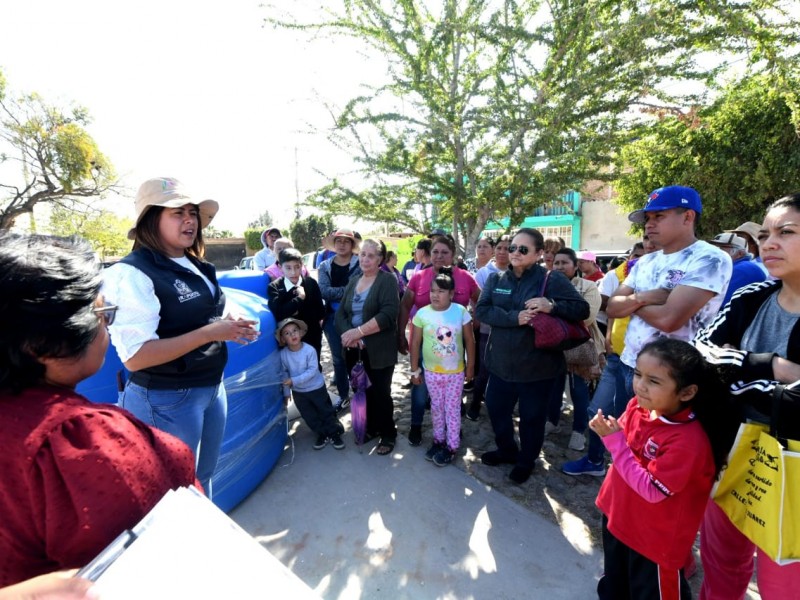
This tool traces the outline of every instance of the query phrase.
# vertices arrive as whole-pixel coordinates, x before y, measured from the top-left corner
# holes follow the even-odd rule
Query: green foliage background
[[[624,148],[618,158],[616,169],[621,175],[614,184],[620,195],[617,200],[627,211],[641,208],[651,190],[666,185],[680,184],[692,186],[700,192],[705,207],[698,230],[702,237],[710,237],[747,221],[762,222],[766,205],[781,196],[800,190],[800,137],[794,123],[793,100],[798,81],[776,79],[768,74],[744,78],[728,86],[718,100],[706,108],[680,115],[666,115],[642,131],[642,137]]]

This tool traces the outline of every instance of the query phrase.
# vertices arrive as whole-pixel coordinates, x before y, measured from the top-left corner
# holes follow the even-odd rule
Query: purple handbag
[[[571,321],[546,313],[538,313],[530,320],[529,324],[535,331],[534,342],[535,348],[559,351],[568,350],[579,346],[591,338],[590,333],[582,321],[577,322]],[[550,273],[548,272],[545,277],[539,296],[544,297]]]

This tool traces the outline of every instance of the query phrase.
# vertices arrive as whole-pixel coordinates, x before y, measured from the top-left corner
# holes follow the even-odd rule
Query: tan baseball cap
[[[176,179],[167,177],[160,177],[145,181],[138,189],[135,199],[136,222],[137,226],[147,210],[152,206],[171,208],[181,207],[187,204],[196,204],[199,208],[201,229],[208,226],[219,210],[219,204],[214,200],[208,199],[200,201],[195,200],[182,182]],[[134,239],[135,229],[131,229],[128,235],[129,239]]]
[[[738,228],[731,230],[726,230],[726,233],[744,234],[751,238],[753,242],[758,243],[758,237],[761,225],[757,223],[748,221],[749,222],[742,223]]]
[[[748,247],[746,239],[733,233],[726,233],[728,232],[719,234],[709,241],[709,243],[719,246],[730,246],[738,249],[747,251]]]

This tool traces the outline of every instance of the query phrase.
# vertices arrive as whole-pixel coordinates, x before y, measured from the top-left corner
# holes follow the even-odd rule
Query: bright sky
[[[280,227],[292,221],[297,173],[301,195],[325,182],[314,171],[315,167],[331,174],[347,169],[348,162],[328,145],[323,134],[309,135],[309,124],[322,130],[332,123],[322,99],[340,104],[355,94],[357,83],[369,66],[347,43],[322,39],[310,45],[297,34],[261,26],[266,13],[255,0],[138,0],[134,3],[103,0],[0,0],[2,31],[0,38],[0,64],[11,92],[38,92],[49,102],[77,103],[88,108],[94,121],[88,129],[118,171],[128,197],[110,202],[118,211],[133,217],[133,195],[141,182],[156,175],[177,177],[202,196],[216,199],[222,205],[214,226],[239,233],[266,208]],[[283,0],[295,7],[320,5],[306,0]],[[299,166],[295,169],[295,147]]]

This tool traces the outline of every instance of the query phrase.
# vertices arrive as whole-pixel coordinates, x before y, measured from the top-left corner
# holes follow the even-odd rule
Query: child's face
[[[287,261],[281,265],[281,269],[285,277],[290,280],[292,284],[297,284],[301,276],[302,268],[302,263],[295,261]]]
[[[453,290],[447,290],[440,288],[435,282],[431,284],[430,296],[431,304],[435,310],[445,310],[450,306],[454,292]]]
[[[289,324],[282,329],[281,334],[281,338],[283,341],[290,349],[295,350],[301,346],[302,342],[302,333],[299,327],[294,324]]]
[[[692,385],[681,390],[677,390],[677,383],[673,378],[668,367],[657,357],[648,353],[638,355],[634,372],[633,387],[640,406],[658,416],[672,416],[685,408],[686,404],[695,394],[698,386]]]

